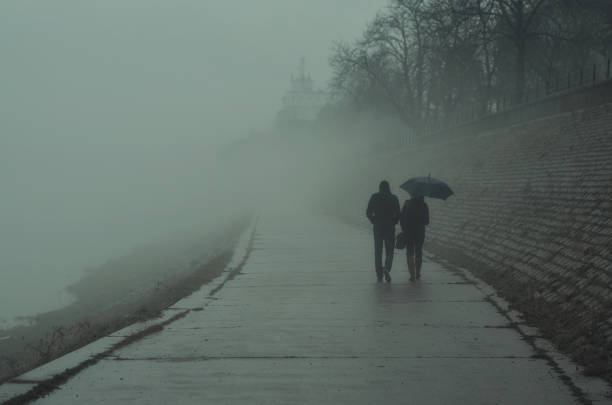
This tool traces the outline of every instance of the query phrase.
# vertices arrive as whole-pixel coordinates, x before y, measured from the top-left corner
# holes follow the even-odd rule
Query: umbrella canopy
[[[411,194],[412,197],[424,196],[427,197],[445,200],[454,193],[446,183],[441,180],[429,176],[427,177],[416,177],[409,179],[399,187]]]

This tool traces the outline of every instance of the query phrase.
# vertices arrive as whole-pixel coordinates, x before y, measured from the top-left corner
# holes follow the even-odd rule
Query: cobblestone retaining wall
[[[449,181],[456,194],[446,201],[428,200],[432,217],[425,248],[466,268],[494,286],[564,349],[570,352],[593,374],[611,377],[612,335],[612,103],[568,114],[465,138],[379,156],[368,162],[368,169],[356,177],[371,179],[372,190],[351,192],[353,204],[356,193],[366,202],[368,193],[375,191],[379,180],[386,177],[395,187],[408,177],[428,174]],[[407,198],[406,194],[396,189],[398,196]],[[404,264],[396,262],[396,269]],[[361,218],[363,213],[353,212]],[[344,207],[351,205],[345,200]]]

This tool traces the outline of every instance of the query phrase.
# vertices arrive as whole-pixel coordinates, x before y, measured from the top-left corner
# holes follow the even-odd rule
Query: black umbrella
[[[445,200],[454,193],[446,183],[438,179],[430,177],[416,177],[409,179],[399,187],[411,194],[412,197],[423,196]]]

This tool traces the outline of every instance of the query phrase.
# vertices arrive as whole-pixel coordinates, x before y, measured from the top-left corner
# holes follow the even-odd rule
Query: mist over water
[[[299,210],[314,199],[312,192],[326,179],[330,156],[342,150],[337,146],[321,146],[313,141],[298,148],[271,139],[254,154],[226,153],[227,148],[255,128],[266,133],[273,121],[288,80],[300,57],[306,57],[308,68],[321,88],[329,78],[328,56],[332,41],[354,37],[383,2],[341,0],[333,5],[321,0],[312,2],[269,0],[255,3],[212,1],[119,1],[89,2],[60,0],[52,2],[14,0],[0,3],[0,52],[3,56],[0,85],[0,329],[10,326],[16,316],[27,316],[61,307],[72,299],[63,289],[81,278],[86,271],[170,235],[187,235],[262,206],[270,210]]]
[[[0,240],[0,254],[2,265],[3,290],[0,307],[13,309],[18,302],[20,314],[31,314],[34,310],[51,309],[66,302],[65,295],[60,293],[64,286],[77,280],[85,268],[102,264],[105,260],[128,252],[135,246],[147,243],[163,234],[188,229],[207,220],[205,207],[213,203],[214,199],[208,195],[215,167],[214,154],[201,143],[124,145],[117,143],[87,145],[74,139],[64,143],[59,141],[44,148],[15,143],[2,149],[1,160],[7,169],[1,171],[0,181],[3,185]],[[51,295],[32,293],[36,291],[50,291]]]

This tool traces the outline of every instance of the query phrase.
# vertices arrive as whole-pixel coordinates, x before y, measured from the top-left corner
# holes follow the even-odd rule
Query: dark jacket
[[[401,229],[406,233],[419,233],[423,231],[426,225],[429,225],[429,212],[428,207],[424,200],[419,198],[406,201],[402,210],[400,220]]]
[[[400,216],[400,207],[398,198],[389,191],[388,184],[385,188],[382,184],[379,193],[374,193],[370,198],[366,212],[366,215],[372,224],[377,225],[389,225],[393,226],[398,223]]]

